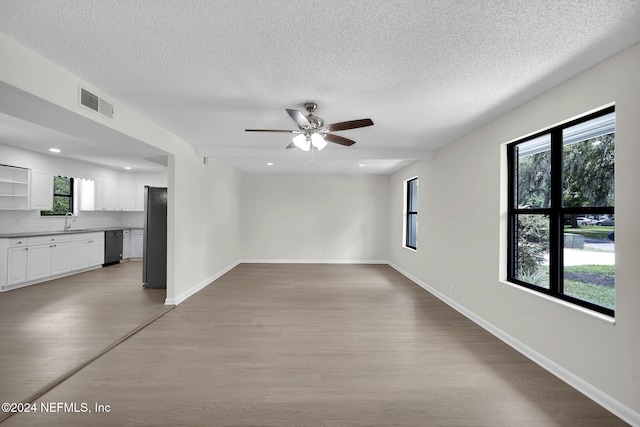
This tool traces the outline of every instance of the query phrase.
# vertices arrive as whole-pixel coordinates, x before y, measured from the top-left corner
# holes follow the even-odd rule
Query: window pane
[[[63,196],[53,196],[53,215],[64,215],[68,212],[70,212],[69,205],[69,197]]]
[[[611,132],[613,125],[611,119],[613,113],[563,130],[563,207],[614,207],[614,169],[615,133]],[[610,133],[601,134],[604,130]],[[602,121],[608,117],[609,121]],[[587,139],[580,139],[581,135]]]
[[[71,184],[70,186],[71,179],[67,177],[56,176],[54,179],[54,194],[61,195],[71,195]]]
[[[515,158],[517,162],[516,168],[517,172],[517,192],[516,196],[517,208],[549,208],[550,204],[550,170],[551,172],[550,149],[551,139],[549,134],[546,134],[534,139],[517,145]]]
[[[613,226],[597,226],[597,215],[565,215],[564,235],[564,294],[611,309],[615,309],[615,248]],[[574,227],[577,222],[578,227]]]
[[[516,279],[520,280],[533,285],[549,289],[549,219],[544,215],[526,214],[528,215],[516,215],[515,264],[515,269],[514,274]]]
[[[417,234],[417,214],[409,214],[407,220],[407,246],[414,248],[416,248]]]
[[[408,210],[411,212],[417,212],[418,208],[417,198],[418,196],[418,179],[414,179],[408,182],[408,198],[409,196],[408,205],[409,203]]]

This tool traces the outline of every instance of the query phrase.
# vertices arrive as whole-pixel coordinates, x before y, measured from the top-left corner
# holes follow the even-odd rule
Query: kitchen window
[[[55,176],[53,184],[53,209],[48,211],[41,211],[41,216],[63,216],[68,213],[73,213],[73,204],[74,200],[73,195],[73,191],[74,179],[69,177]]]
[[[508,281],[571,303],[611,316],[615,315],[614,195],[615,113],[614,106],[552,128],[512,143],[507,146],[509,175],[508,242]]]
[[[418,177],[406,181],[406,212],[405,235],[405,246],[412,249],[416,250],[417,248],[418,203]]]

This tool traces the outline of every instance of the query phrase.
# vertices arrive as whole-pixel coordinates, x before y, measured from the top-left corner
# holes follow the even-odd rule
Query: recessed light
[[[269,162],[268,161],[267,166],[274,166],[274,163],[273,162]]]
[[[365,164],[360,164],[357,166],[361,167],[365,167]]]
[[[60,153],[61,151],[60,149],[56,148],[49,148],[49,151],[55,153]]]
[[[125,166],[124,169],[126,170],[130,170],[133,168],[129,166]]]

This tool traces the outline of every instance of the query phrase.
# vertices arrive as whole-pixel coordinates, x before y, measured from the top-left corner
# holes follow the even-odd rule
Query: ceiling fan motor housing
[[[307,118],[311,126],[309,127],[313,130],[320,130],[324,125],[324,121],[322,118],[312,115],[314,114],[308,114]]]

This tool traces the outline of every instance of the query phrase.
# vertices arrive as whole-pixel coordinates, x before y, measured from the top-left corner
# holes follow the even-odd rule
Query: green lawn
[[[569,226],[565,226],[564,231],[566,233],[577,234],[582,235],[589,238],[600,239],[607,239],[607,235],[614,230],[614,226],[597,226],[582,226],[578,228],[572,228]]]
[[[588,283],[579,282],[575,281],[565,280],[564,285],[565,292],[566,294],[577,298],[586,301],[611,309],[615,309],[615,292],[614,288]]]
[[[568,266],[564,268],[565,273],[581,273],[584,278],[579,281],[564,279],[564,289],[565,293],[585,301],[591,302],[611,309],[615,309],[615,288],[613,287],[597,284],[598,279],[615,277],[615,266],[611,265],[583,265],[579,266]]]

